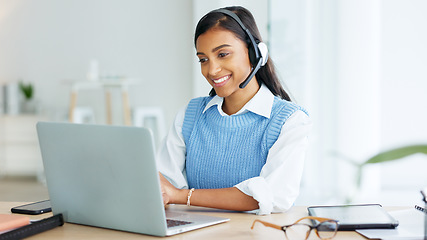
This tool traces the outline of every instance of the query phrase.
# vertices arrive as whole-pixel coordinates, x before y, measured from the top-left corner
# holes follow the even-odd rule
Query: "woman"
[[[201,19],[196,28],[194,40],[202,74],[213,88],[208,97],[192,99],[185,109],[179,112],[171,129],[160,149],[157,157],[164,203],[183,204],[241,211],[253,211],[259,214],[266,214],[285,211],[292,206],[298,194],[311,122],[304,109],[291,102],[289,96],[283,89],[275,73],[272,61],[268,56],[252,14],[244,7],[228,7],[210,12]]]

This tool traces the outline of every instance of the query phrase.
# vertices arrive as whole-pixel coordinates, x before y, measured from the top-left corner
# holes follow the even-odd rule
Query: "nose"
[[[219,63],[217,61],[211,60],[209,63],[209,75],[211,76],[215,76],[221,71],[221,67]]]

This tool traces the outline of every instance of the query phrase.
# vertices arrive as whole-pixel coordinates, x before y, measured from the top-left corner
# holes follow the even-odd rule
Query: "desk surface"
[[[176,209],[208,215],[230,218],[229,222],[200,229],[165,238],[168,239],[178,239],[182,240],[193,239],[204,239],[202,240],[219,239],[285,239],[284,232],[265,227],[258,223],[252,231],[250,228],[254,219],[259,219],[281,225],[289,224],[302,217],[307,216],[307,212],[306,207],[296,206],[291,209],[286,213],[261,216],[245,213],[224,211],[213,209],[193,207],[181,206],[170,206],[171,209]],[[33,236],[28,239],[100,239],[158,239],[160,238],[145,235],[80,225],[77,224],[65,223],[64,226]],[[365,239],[364,237],[353,231],[340,231],[334,239]],[[11,207],[25,204],[20,202],[0,202],[0,213],[10,213]],[[53,215],[50,213],[33,216],[28,215],[32,219],[41,219]],[[313,231],[312,232],[309,239],[319,239]],[[401,206],[397,208],[385,208],[388,210],[403,209]]]

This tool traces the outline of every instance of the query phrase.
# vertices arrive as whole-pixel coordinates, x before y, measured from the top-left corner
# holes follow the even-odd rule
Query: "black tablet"
[[[383,209],[381,205],[377,204],[364,204],[362,205],[346,205],[324,206],[311,206],[307,208],[310,216],[314,216],[334,219],[339,221],[339,226],[338,230],[345,230],[368,229],[376,229],[383,228],[390,229],[395,228],[400,223],[396,220]]]

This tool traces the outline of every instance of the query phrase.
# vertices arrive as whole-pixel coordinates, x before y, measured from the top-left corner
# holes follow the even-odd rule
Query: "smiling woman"
[[[210,96],[192,99],[186,107],[178,113],[173,126],[159,150],[157,158],[160,175],[164,204],[183,204],[242,211],[253,211],[259,214],[266,214],[285,211],[292,206],[298,194],[311,122],[305,109],[291,102],[289,96],[283,89],[276,75],[266,47],[263,43],[252,14],[244,7],[228,7],[209,12],[199,22],[196,28],[194,41],[201,68],[201,73],[212,87]]]

